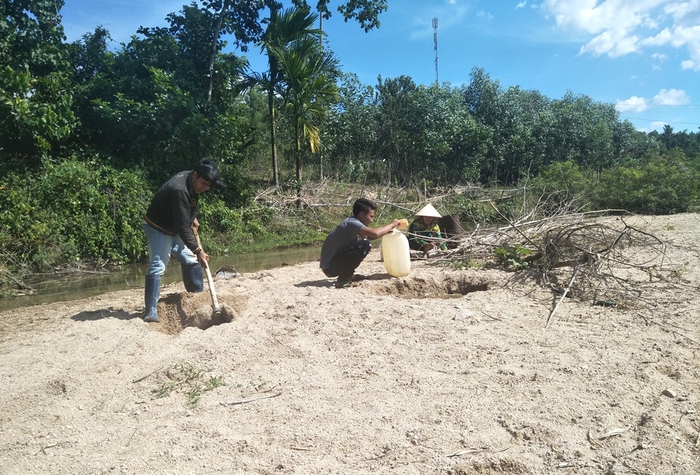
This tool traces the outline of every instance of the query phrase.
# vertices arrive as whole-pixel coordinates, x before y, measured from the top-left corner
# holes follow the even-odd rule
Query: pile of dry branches
[[[666,255],[666,244],[656,236],[628,223],[630,215],[618,210],[606,210],[597,212],[560,214],[534,219],[531,215],[516,221],[509,220],[506,226],[475,231],[461,240],[459,244],[446,258],[453,259],[469,256],[491,256],[497,248],[523,249],[522,269],[517,278],[533,278],[561,296],[550,317],[565,297],[573,297],[596,305],[630,307],[642,305],[655,305],[654,300],[646,298],[645,286],[657,282],[672,284],[678,270],[670,268]]]

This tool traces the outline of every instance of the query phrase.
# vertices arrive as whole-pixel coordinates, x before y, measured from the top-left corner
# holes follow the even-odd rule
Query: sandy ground
[[[417,260],[408,277],[396,279],[385,273],[376,248],[357,271],[370,277],[348,289],[335,289],[313,262],[215,281],[228,322],[211,326],[192,315],[210,315],[210,294],[185,295],[181,283],[163,289],[160,303],[162,324],[145,324],[141,319],[142,289],[121,291],[83,300],[28,307],[0,313],[0,474],[97,474],[506,474],[700,474],[700,276],[699,261],[700,216],[689,214],[640,220],[640,224],[666,242],[666,260],[658,267],[659,275],[676,276],[674,282],[657,279],[638,285],[646,304],[635,307],[608,307],[566,298],[544,328],[560,296],[528,279],[497,269],[455,269]]]

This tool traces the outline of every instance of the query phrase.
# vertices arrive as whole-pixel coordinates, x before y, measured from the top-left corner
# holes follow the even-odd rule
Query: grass
[[[199,368],[190,363],[177,363],[167,370],[165,374],[168,379],[152,391],[156,399],[164,398],[175,392],[183,393],[187,396],[188,402],[191,406],[196,406],[205,393],[218,387],[227,385],[222,377],[207,376],[207,371]]]

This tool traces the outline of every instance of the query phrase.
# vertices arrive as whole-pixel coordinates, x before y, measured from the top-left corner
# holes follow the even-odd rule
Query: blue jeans
[[[144,221],[142,226],[148,242],[150,266],[146,275],[155,275],[162,276],[165,271],[171,255],[183,266],[191,266],[199,263],[197,258],[191,250],[185,246],[181,238],[177,235],[173,236],[160,232]]]

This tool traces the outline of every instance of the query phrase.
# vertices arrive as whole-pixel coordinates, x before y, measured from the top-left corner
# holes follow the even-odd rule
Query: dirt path
[[[668,244],[663,269],[677,281],[656,281],[639,288],[650,305],[628,308],[606,307],[566,298],[546,329],[545,323],[559,296],[531,281],[500,270],[457,270],[415,261],[410,276],[397,280],[385,274],[376,249],[358,271],[371,277],[348,289],[335,289],[315,262],[217,280],[219,300],[232,308],[233,321],[204,329],[183,325],[177,308],[207,308],[209,293],[183,297],[181,283],[165,288],[161,303],[162,324],[141,322],[142,290],[121,291],[84,300],[29,307],[0,313],[0,473],[99,474],[381,474],[700,474],[700,323],[699,216],[688,214],[639,221]]]

